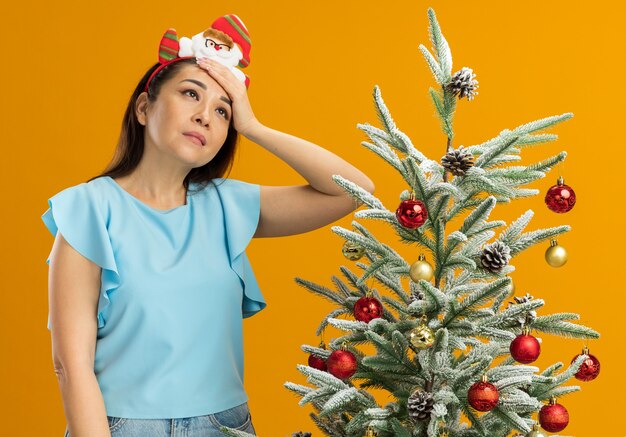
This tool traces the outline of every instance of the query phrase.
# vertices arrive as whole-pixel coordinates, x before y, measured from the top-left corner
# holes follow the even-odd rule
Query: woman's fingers
[[[202,58],[197,61],[199,66],[207,71],[229,94],[232,93],[238,95],[241,93],[241,87],[245,88],[245,84],[241,83],[229,68],[216,61],[206,58]],[[235,97],[232,94],[231,97]]]
[[[228,72],[232,74],[228,68],[220,63],[206,58],[202,58],[198,63],[201,67],[205,68],[208,72],[215,72],[223,75]]]

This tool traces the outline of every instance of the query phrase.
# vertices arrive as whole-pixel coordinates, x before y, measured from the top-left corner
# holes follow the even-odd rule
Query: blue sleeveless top
[[[248,398],[243,386],[242,319],[253,315],[266,306],[245,251],[256,230],[260,213],[260,185],[220,177],[203,188],[197,184],[190,184],[185,205],[166,210],[152,208],[127,192],[113,178],[102,176],[91,181],[66,188],[48,200],[49,207],[41,218],[53,236],[59,231],[73,248],[102,268],[100,296],[97,311],[98,328],[94,369],[104,399],[107,415],[126,418],[147,419],[183,418],[216,413],[244,403]]]

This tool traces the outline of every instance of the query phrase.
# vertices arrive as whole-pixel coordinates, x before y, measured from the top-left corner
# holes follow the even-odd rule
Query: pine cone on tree
[[[417,389],[408,397],[407,408],[409,416],[414,419],[420,421],[424,421],[429,419],[433,408],[434,400],[432,394],[421,389]]]
[[[537,315],[536,310],[532,310],[525,313],[519,314],[515,320],[522,325],[526,325],[530,323],[536,319]],[[531,301],[534,297],[527,292],[526,295],[522,297],[514,297],[515,302],[508,302],[507,309],[517,304],[520,304]]]
[[[410,304],[417,300],[424,300],[425,298],[425,294],[421,291],[420,291],[416,293],[411,293],[409,296],[409,304]]]
[[[472,69],[465,67],[463,67],[460,71],[456,72],[452,77],[450,82],[446,86],[449,91],[455,96],[458,96],[459,100],[464,97],[471,101],[478,92],[474,91],[479,87],[478,82],[474,79],[475,75]]]
[[[511,257],[510,254],[510,248],[500,241],[497,241],[492,244],[484,247],[481,257],[481,263],[486,269],[494,273],[498,272],[507,265]]]
[[[464,149],[461,145],[457,150],[453,150],[449,152],[441,159],[441,163],[444,168],[456,176],[464,176],[467,171],[474,165],[474,159],[472,153]]]
[[[419,288],[417,284],[412,281],[410,283],[410,287],[409,304],[410,304],[417,300],[424,300],[426,296],[424,292]]]

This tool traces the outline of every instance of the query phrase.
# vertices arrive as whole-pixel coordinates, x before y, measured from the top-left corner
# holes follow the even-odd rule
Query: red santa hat
[[[235,43],[237,43],[241,49],[243,57],[239,62],[238,67],[243,68],[248,66],[250,62],[250,56],[251,42],[249,32],[239,17],[234,14],[227,14],[215,20],[210,27],[225,33],[231,37]]]

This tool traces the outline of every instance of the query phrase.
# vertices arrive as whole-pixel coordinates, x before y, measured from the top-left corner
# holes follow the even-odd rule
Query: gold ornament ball
[[[357,244],[350,241],[346,241],[342,248],[342,252],[345,257],[350,260],[353,261],[360,259],[365,253],[365,248]]]
[[[409,274],[411,278],[414,282],[418,283],[421,278],[427,281],[431,281],[434,276],[434,270],[432,266],[426,261],[424,256],[420,255],[417,261],[411,265],[410,269]]]
[[[527,434],[526,437],[547,437],[546,434],[542,433],[538,424],[535,424],[533,427],[532,431]]]
[[[432,347],[435,341],[434,333],[431,328],[424,324],[421,324],[409,332],[409,337],[410,343],[417,349],[421,350],[426,349]]]
[[[363,437],[376,437],[377,435],[373,429],[369,426],[366,432]]]
[[[566,263],[568,259],[568,255],[566,250],[562,246],[558,245],[557,240],[553,239],[552,238],[550,246],[546,251],[545,258],[548,264],[553,267],[561,267]]]

